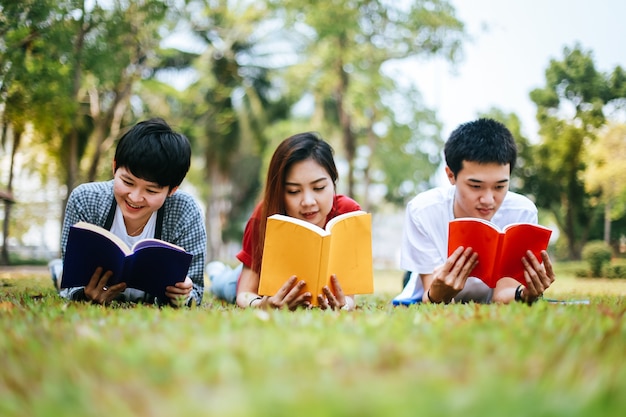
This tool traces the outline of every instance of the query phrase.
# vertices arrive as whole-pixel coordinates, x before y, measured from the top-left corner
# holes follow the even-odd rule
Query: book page
[[[97,225],[86,222],[80,221],[71,227],[88,230],[101,235],[112,241],[115,244],[127,255],[133,252],[129,247],[121,238],[114,234],[110,231],[104,228]]]
[[[525,286],[526,284],[523,274],[524,269],[521,259],[526,256],[526,251],[531,250],[537,259],[542,262],[540,251],[547,249],[552,231],[550,229],[543,226],[532,224],[516,224],[510,225],[506,228],[506,235],[503,239],[502,250],[497,274],[498,278],[505,277],[515,278],[519,282]]]
[[[185,252],[184,248],[169,242],[164,241],[159,239],[151,238],[147,238],[149,239],[144,239],[135,243],[132,248],[133,252],[143,248],[152,247],[163,247],[172,249],[181,252]]]
[[[366,212],[361,210],[357,210],[357,211],[348,212],[337,216],[332,219],[327,223],[325,228],[328,232],[332,233],[332,229],[335,224],[344,220],[345,219],[355,216],[360,216],[368,214]]]
[[[345,216],[332,226],[329,262],[327,274],[329,280],[331,274],[336,274],[343,291],[347,295],[373,293],[373,270],[372,247],[371,214],[362,212],[351,212],[349,216]]]
[[[312,223],[300,219],[285,215],[277,214],[268,217],[268,219],[275,219],[280,220],[284,222],[291,223],[298,225],[307,229],[321,236],[326,236],[330,234],[327,230],[320,227]]]
[[[320,261],[325,250],[324,243],[328,236],[321,236],[318,231],[324,230],[314,225],[315,229],[304,227],[297,222],[287,221],[281,217],[270,216],[267,221],[267,225],[261,271],[260,275],[259,294],[264,295],[274,295],[291,276],[296,275],[299,280],[305,280],[307,284],[307,290],[312,292],[314,297],[313,302],[317,303],[316,299],[318,284],[318,278],[320,274]]]
[[[111,285],[121,282],[126,254],[118,244],[108,236],[97,229],[71,226],[64,258],[64,268],[61,285],[64,288],[86,286],[97,267],[101,267],[106,271],[112,270],[113,274],[107,283]]]
[[[496,287],[492,275],[496,260],[496,253],[498,249],[500,232],[496,225],[481,219],[473,218],[459,218],[449,222],[448,256],[460,246],[466,247],[471,247],[478,255],[478,265],[471,271],[470,276],[478,277],[491,287]]]
[[[186,278],[193,255],[166,245],[159,246],[144,246],[128,257],[125,272],[127,279],[127,285],[132,288],[140,289],[154,296],[165,299],[165,287],[172,286],[179,282],[183,282]]]

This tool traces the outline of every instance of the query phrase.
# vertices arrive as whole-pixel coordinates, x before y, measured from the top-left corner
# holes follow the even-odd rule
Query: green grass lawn
[[[138,306],[131,308],[107,308],[79,303],[66,303],[55,295],[46,273],[0,273],[0,416],[417,416],[626,416],[626,325],[624,320],[626,280],[593,280],[572,278],[564,268],[546,297],[562,299],[589,299],[590,305],[563,305],[540,302],[531,307],[520,304],[502,305],[429,305],[393,308],[388,301],[402,289],[400,271],[376,271],[376,294],[358,297],[358,310],[350,313],[311,311],[249,311],[221,305],[206,295],[203,306],[192,310]]]

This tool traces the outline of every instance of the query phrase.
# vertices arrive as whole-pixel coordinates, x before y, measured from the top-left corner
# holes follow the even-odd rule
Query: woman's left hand
[[[335,274],[331,275],[331,281],[332,291],[327,285],[322,288],[323,294],[318,295],[318,299],[319,307],[323,310],[338,310],[342,309],[347,310],[352,310],[354,306],[354,302],[350,296],[344,295],[343,291]]]

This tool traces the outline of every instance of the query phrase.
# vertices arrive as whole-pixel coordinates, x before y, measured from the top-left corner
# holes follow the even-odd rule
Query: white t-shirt
[[[419,194],[409,202],[406,209],[401,250],[400,266],[404,270],[413,271],[412,276],[405,289],[399,297],[417,293],[423,287],[418,274],[431,274],[435,268],[443,264],[447,258],[448,223],[454,218],[453,209],[455,186],[446,186],[432,189]],[[533,202],[526,197],[516,193],[509,191],[505,197],[502,204],[491,221],[501,228],[516,222],[538,223],[537,209]],[[467,287],[454,299],[463,299],[464,293],[469,291],[478,292],[478,297],[484,301],[490,301],[492,291],[481,281],[475,278],[469,278]]]
[[[117,206],[113,222],[110,231],[119,237],[131,248],[136,243],[141,240],[154,237],[156,228],[157,211],[153,212],[151,216],[140,234],[135,236],[129,236],[124,221],[122,212],[119,206]]]

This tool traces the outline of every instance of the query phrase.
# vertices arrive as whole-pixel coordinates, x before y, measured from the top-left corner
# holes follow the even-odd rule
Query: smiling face
[[[114,168],[114,184],[113,189],[115,200],[123,215],[127,230],[137,229],[146,223],[153,212],[157,211],[164,203],[167,196],[173,193],[177,189],[175,188],[170,191],[169,187],[161,186],[156,183],[144,180],[135,176],[124,167]]]
[[[332,208],[334,197],[334,184],[329,174],[325,168],[312,159],[307,159],[293,164],[286,175],[285,182],[285,203],[286,215],[301,219],[323,228],[326,223],[326,219]]]
[[[446,166],[446,173],[451,184],[456,185],[454,204],[454,217],[473,217],[491,220],[501,205],[509,188],[510,178],[510,164],[483,163],[463,161],[463,166],[455,178],[451,170]]]

